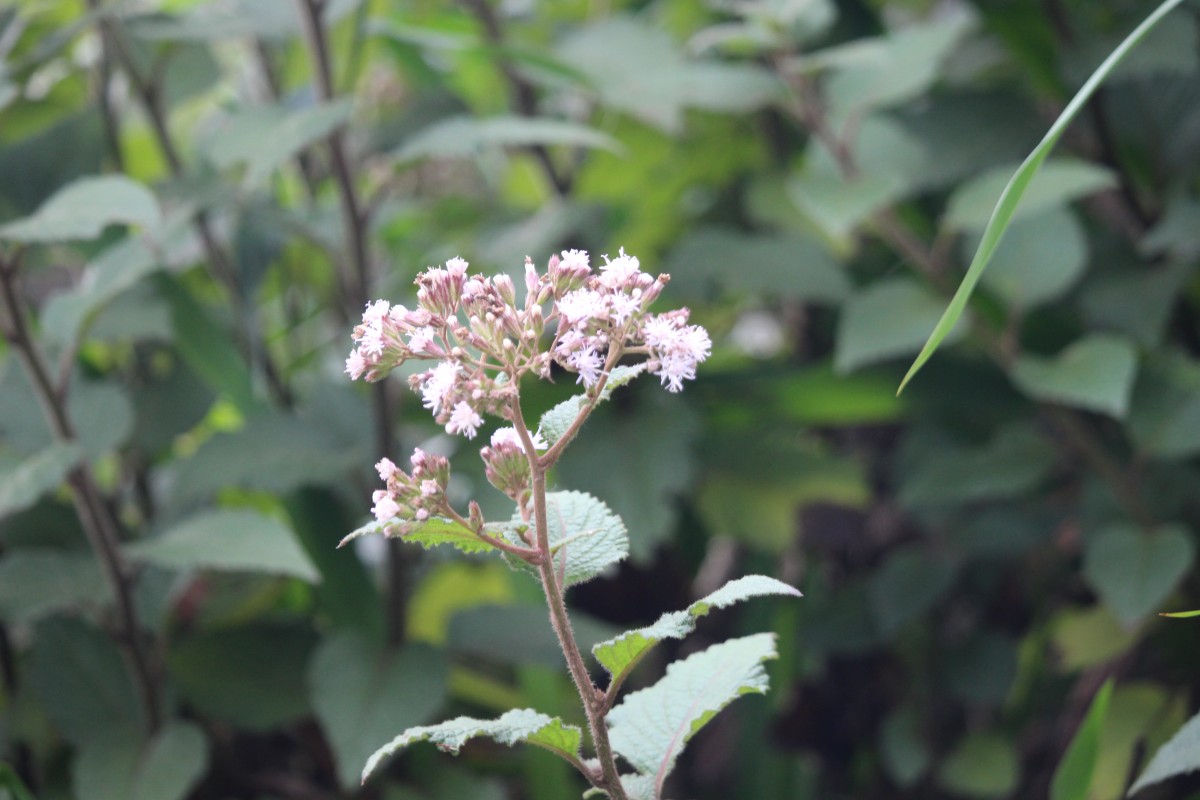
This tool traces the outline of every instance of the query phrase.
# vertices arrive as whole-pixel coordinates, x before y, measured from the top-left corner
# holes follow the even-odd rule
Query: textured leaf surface
[[[620,145],[605,133],[581,124],[559,119],[515,116],[499,116],[487,118],[458,117],[438,122],[419,132],[396,151],[395,156],[398,161],[412,161],[430,157],[467,157],[476,155],[488,148],[536,145],[560,145],[606,149],[615,152],[620,152]]]
[[[578,394],[554,406],[541,417],[539,430],[548,444],[553,445],[562,437],[588,401],[587,394]],[[607,400],[614,390],[628,384],[645,370],[645,364],[632,366],[618,366],[613,369],[601,393],[599,403]]]
[[[1124,624],[1131,625],[1155,611],[1190,568],[1195,558],[1195,547],[1187,530],[1181,526],[1165,526],[1149,534],[1128,525],[1115,525],[1108,528],[1087,544],[1084,562],[1084,574],[1108,607]]]
[[[1012,380],[1027,394],[1036,399],[1073,406],[1110,415],[1119,419],[1124,417],[1128,410],[1137,366],[1137,354],[1132,344],[1122,338],[1104,334],[1096,334],[1074,343],[1051,359],[1025,355],[1017,359],[1011,373]]]
[[[126,177],[114,175],[79,179],[58,191],[31,216],[0,226],[0,238],[28,243],[64,241],[97,238],[109,224],[137,224],[151,227],[159,221],[160,212],[154,195],[143,185]]]
[[[1175,776],[1193,772],[1200,768],[1200,713],[1190,719],[1168,742],[1161,747],[1129,791],[1129,796],[1135,795],[1144,788]]]
[[[423,646],[407,646],[398,651],[389,651],[379,648],[356,636],[343,634],[326,640],[316,652],[309,670],[309,684],[313,707],[336,755],[339,780],[347,788],[358,784],[363,765],[381,741],[398,729],[423,722],[441,706],[445,697],[448,666],[440,653]]]
[[[133,732],[111,731],[84,744],[74,765],[73,776],[76,797],[85,797],[89,800],[181,800],[203,774],[207,765],[208,749],[206,738],[199,727],[190,722],[172,721],[147,742],[142,742]]]
[[[428,549],[441,545],[449,545],[464,553],[470,554],[490,552],[496,549],[492,545],[476,536],[472,530],[451,519],[438,517],[434,517],[415,526],[411,531],[400,538]],[[385,533],[385,529],[391,521],[372,521],[347,534],[337,546],[341,547],[353,540],[365,536]]]
[[[571,491],[547,492],[548,538],[555,570],[562,575],[564,588],[595,578],[607,567],[626,558],[629,552],[628,534],[623,522],[605,503],[586,493]],[[514,543],[525,545],[515,531],[517,527],[525,527],[518,515],[514,515],[508,535]],[[519,569],[534,570],[525,562],[508,556],[509,562]]]
[[[616,680],[620,680],[659,642],[666,638],[682,639],[695,629],[696,621],[715,608],[723,608],[754,597],[777,595],[802,596],[799,591],[780,581],[763,575],[749,575],[730,581],[720,589],[696,601],[683,610],[665,614],[652,625],[623,633],[613,639],[598,643],[592,649],[594,656]]]
[[[126,547],[126,551],[131,557],[168,568],[183,569],[195,568],[274,573],[298,577],[311,582],[318,582],[318,573],[288,527],[276,519],[248,510],[219,510],[200,514],[174,527],[158,537],[137,542]]]
[[[415,742],[430,741],[440,749],[455,754],[472,738],[486,736],[502,744],[511,745],[522,742],[539,746],[573,760],[578,758],[582,735],[580,728],[565,724],[560,720],[529,709],[514,709],[493,720],[483,720],[461,717],[435,725],[411,728],[374,753],[367,762],[362,775],[363,782],[388,757]]]
[[[668,666],[666,676],[653,686],[629,695],[607,715],[611,726],[610,739],[613,748],[643,775],[654,776],[654,796],[661,795],[663,783],[689,740],[715,715],[743,693],[766,693],[769,679],[762,662],[777,657],[774,634],[758,634],[723,642]]]
[[[80,458],[81,450],[77,443],[56,443],[7,469],[0,468],[0,517],[26,508],[38,500],[43,494],[59,485],[72,465]]]

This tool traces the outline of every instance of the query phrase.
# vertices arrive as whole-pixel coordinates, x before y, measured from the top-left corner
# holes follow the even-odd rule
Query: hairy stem
[[[529,461],[532,478],[532,495],[537,548],[541,552],[543,560],[539,566],[539,572],[550,612],[550,620],[582,702],[602,775],[601,785],[613,800],[627,800],[620,779],[607,731],[605,697],[592,681],[573,633],[559,576],[555,572],[549,540],[546,489],[546,468],[540,463],[518,402],[514,400],[511,407],[513,421]]]
[[[67,483],[72,487],[72,501],[90,547],[100,563],[116,603],[118,636],[133,683],[138,692],[148,731],[158,730],[162,720],[162,705],[150,659],[143,641],[133,599],[133,570],[121,555],[117,523],[110,511],[86,462],[81,460],[68,472]],[[15,259],[0,261],[0,303],[3,307],[3,333],[26,374],[55,440],[66,443],[77,442],[77,436],[67,411],[64,397],[55,390],[46,361],[34,342],[16,285],[17,264]]]

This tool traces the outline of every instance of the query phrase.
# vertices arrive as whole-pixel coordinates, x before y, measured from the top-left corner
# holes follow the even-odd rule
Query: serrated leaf
[[[1126,625],[1132,625],[1155,611],[1189,570],[1195,558],[1195,547],[1186,528],[1178,525],[1167,525],[1149,534],[1129,525],[1113,525],[1088,542],[1085,553],[1084,574],[1109,609]]]
[[[55,443],[7,469],[0,469],[0,517],[25,509],[34,503],[44,494],[60,484],[70,469],[81,457],[82,451],[77,443]]]
[[[424,722],[445,700],[448,666],[442,653],[424,646],[406,646],[397,651],[382,649],[355,635],[340,634],[324,641],[315,654],[307,674],[313,708],[334,751],[339,779],[344,787],[352,787],[359,781],[362,766],[382,740],[397,728]]]
[[[649,688],[630,694],[608,714],[612,747],[642,774],[653,777],[655,797],[660,797],[665,780],[688,741],[720,711],[739,696],[748,693],[765,694],[768,688],[768,678],[763,662],[777,657],[774,634],[766,633],[725,641],[668,666],[665,677]]]
[[[409,531],[398,537],[406,541],[418,544],[427,549],[442,545],[449,545],[466,554],[491,552],[496,549],[486,541],[480,538],[469,528],[451,519],[439,517],[433,517],[423,522],[414,523]],[[385,534],[388,527],[398,524],[395,520],[369,522],[348,534],[338,543],[339,548],[356,539],[368,535]]]
[[[1195,771],[1200,768],[1200,713],[1193,717],[1165,744],[1156,753],[1146,768],[1131,788],[1127,796],[1132,797],[1146,787],[1170,778]]]
[[[842,375],[870,364],[904,355],[918,350],[928,330],[941,313],[942,301],[931,291],[906,277],[880,281],[855,294],[844,304],[839,321],[834,356],[834,370]],[[965,325],[955,331],[954,339],[965,333]]]
[[[667,638],[682,639],[695,629],[697,619],[706,615],[714,608],[723,608],[754,597],[777,595],[802,596],[798,590],[778,580],[763,575],[749,575],[730,581],[716,591],[696,601],[683,610],[664,614],[652,625],[625,632],[612,639],[598,643],[591,649],[595,658],[611,674],[613,682],[620,682],[657,643]]]
[[[204,773],[208,757],[208,744],[203,732],[193,722],[171,721],[149,741],[143,742],[138,734],[132,731],[110,731],[84,743],[73,766],[73,780],[76,797],[92,800],[181,800]]]
[[[1113,690],[1113,679],[1109,678],[1097,693],[1057,768],[1052,779],[1050,800],[1087,800],[1099,753],[1104,724]]]
[[[599,575],[605,568],[626,558],[629,552],[629,541],[625,524],[605,503],[586,493],[573,491],[547,492],[548,540],[555,572],[562,574],[563,589],[587,581]],[[505,533],[514,544],[528,546],[516,533],[517,529],[529,527],[515,514]],[[505,556],[515,568],[533,571],[533,567],[523,560]]]
[[[622,150],[620,144],[610,136],[598,130],[578,123],[552,118],[513,116],[508,115],[484,118],[462,116],[439,121],[418,132],[395,152],[394,157],[398,162],[410,162],[427,158],[472,157],[490,148],[538,145],[557,145],[594,148],[599,148],[618,153]]]
[[[398,751],[416,742],[430,741],[443,751],[456,755],[470,739],[485,736],[508,746],[522,742],[542,747],[571,761],[578,761],[582,735],[579,728],[530,709],[514,709],[493,720],[481,720],[462,716],[436,725],[411,728],[374,753],[367,762],[362,774],[364,783],[383,761]]]
[[[0,226],[0,239],[29,243],[95,239],[111,224],[133,224],[151,227],[159,222],[160,212],[155,196],[142,184],[123,176],[110,175],[78,179],[59,190],[39,207],[31,216]]]
[[[101,605],[109,601],[110,591],[94,558],[87,553],[56,550],[45,548],[14,548],[5,552],[0,562],[0,618],[29,623],[59,610],[83,606]]]
[[[1095,334],[1073,343],[1052,359],[1026,355],[1017,358],[1010,375],[1014,383],[1029,396],[1039,400],[1067,405],[1107,414],[1118,419],[1123,418],[1128,410],[1137,367],[1137,352],[1131,343],[1120,337],[1104,334]]]
[[[540,418],[539,430],[548,444],[552,446],[562,437],[588,401],[588,395],[584,393],[572,397],[555,405]],[[632,366],[617,366],[611,372],[600,395],[599,402],[608,400],[614,390],[628,384],[645,370],[645,363]]]
[[[161,535],[127,545],[124,551],[132,558],[172,569],[208,569],[273,573],[298,577],[313,583],[319,581],[319,574],[295,539],[290,529],[277,519],[249,510],[218,510],[199,514],[173,527]]]

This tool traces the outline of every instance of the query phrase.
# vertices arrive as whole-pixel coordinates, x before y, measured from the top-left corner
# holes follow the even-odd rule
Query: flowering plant
[[[419,275],[416,309],[379,300],[368,305],[352,337],[356,344],[345,364],[351,378],[378,381],[409,359],[437,362],[408,380],[446,432],[474,439],[488,414],[505,420],[480,452],[488,480],[516,504],[512,519],[488,523],[474,500],[465,516],[452,507],[446,490],[451,471],[447,458],[416,449],[408,473],[386,457],[375,465],[385,487],[373,493],[374,522],[350,534],[344,542],[374,532],[431,546],[448,543],[467,553],[497,553],[538,576],[548,603],[550,620],[583,706],[596,758],[583,757],[581,729],[528,709],[510,711],[495,720],[459,719],[405,731],[370,757],[363,774],[364,781],[386,757],[415,741],[428,740],[454,753],[469,739],[484,734],[507,744],[522,741],[549,749],[575,766],[597,792],[616,798],[660,798],[666,777],[686,743],[708,719],[743,692],[765,692],[768,680],[762,663],[776,656],[773,635],[763,634],[728,641],[671,665],[661,682],[616,701],[625,679],[647,652],[662,639],[684,637],[707,611],[762,594],[800,594],[790,586],[763,576],[746,576],[648,626],[595,645],[593,655],[610,676],[604,689],[596,685],[575,640],[565,602],[566,588],[594,577],[629,553],[625,523],[600,500],[581,492],[547,491],[547,474],[597,405],[614,389],[649,371],[669,391],[678,393],[712,351],[706,329],[690,323],[687,308],[658,313],[649,311],[670,277],[642,272],[638,259],[621,251],[593,273],[587,252],[572,249],[552,258],[543,273],[527,258],[522,302],[509,275],[469,275],[467,262],[458,257]],[[549,381],[555,364],[575,376],[584,391],[547,412],[534,429],[521,408],[520,383],[529,374]],[[634,767],[634,773],[620,774],[616,755]]]

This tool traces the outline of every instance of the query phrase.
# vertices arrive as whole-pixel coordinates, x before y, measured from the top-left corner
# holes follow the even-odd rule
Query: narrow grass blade
[[[1006,186],[986,227],[979,246],[963,280],[947,308],[902,381],[897,392],[901,392],[917,372],[933,354],[961,316],[972,293],[1011,221],[1022,196],[1064,131],[1115,67],[1147,34],[1164,17],[1184,0],[1166,0],[1136,28],[1102,63],[1060,114],[1041,141],[1020,166]]]

